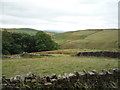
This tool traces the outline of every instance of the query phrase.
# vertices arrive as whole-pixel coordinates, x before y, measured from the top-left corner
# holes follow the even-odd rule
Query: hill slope
[[[49,32],[45,32],[48,34],[52,36],[53,40],[59,44],[62,49],[114,49],[118,48],[118,30],[116,29],[92,29],[94,30],[90,29],[92,30],[82,30],[67,32],[61,33]],[[27,33],[33,35],[37,33],[38,31],[38,30],[26,28],[15,28],[11,29],[3,29],[11,32]]]
[[[81,48],[86,49],[86,48],[89,49],[114,49],[118,48],[118,30],[116,29],[103,29],[105,30],[101,29],[101,30],[99,29],[97,30],[82,30],[70,32],[68,32],[57,34],[54,36],[54,40],[58,43],[59,43],[62,49],[76,49],[80,48],[81,50]]]
[[[9,32],[13,32],[24,33],[31,34],[35,34],[39,31],[38,30],[27,28],[9,28],[5,29],[2,30],[5,30]]]
[[[25,33],[29,34],[34,35],[39,31],[43,31],[41,30],[39,30],[28,28],[6,28],[8,29],[3,29],[1,30],[5,30],[9,32],[14,32],[21,33]],[[52,36],[56,33],[54,32],[50,32],[44,31],[46,33]]]

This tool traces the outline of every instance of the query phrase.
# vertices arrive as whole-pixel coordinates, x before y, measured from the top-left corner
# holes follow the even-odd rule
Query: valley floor
[[[65,73],[73,73],[75,71],[81,72],[82,71],[85,69],[85,70],[90,71],[96,69],[94,70],[101,71],[103,69],[108,69],[106,70],[113,68],[119,68],[118,65],[119,59],[112,58],[108,58],[100,57],[99,58],[95,57],[75,57],[68,55],[61,54],[57,54],[54,56],[45,56],[29,58],[18,58],[4,59],[2,60],[2,64],[3,74],[7,75],[5,76],[7,77],[11,77],[17,75],[24,75],[29,72],[32,72],[38,74],[46,75],[50,75],[54,73],[56,74],[60,74],[63,75]]]

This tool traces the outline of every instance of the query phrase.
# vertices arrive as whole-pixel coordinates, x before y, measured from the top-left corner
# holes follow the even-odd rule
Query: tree
[[[53,41],[50,36],[50,35],[47,34],[42,31],[39,31],[35,36],[36,45],[36,49],[39,51],[45,51],[58,49],[58,44]]]
[[[2,34],[2,41],[5,41],[3,42],[2,43],[2,53],[5,54],[10,54],[11,45],[12,41],[12,38],[10,33],[6,31],[3,31]]]
[[[12,33],[5,31],[3,31],[2,34],[2,53],[6,55],[9,54],[17,54],[22,52],[21,47],[19,44],[17,44],[12,36]]]
[[[32,36],[28,34],[23,34],[21,41],[22,41],[22,49],[26,52],[36,52],[36,48],[34,36]]]
[[[58,49],[58,44],[53,41],[49,35],[41,31],[37,33],[38,34],[32,36],[32,35],[27,34],[23,33],[13,33],[5,31],[3,31],[2,34],[2,41],[3,39],[2,46],[2,53],[6,55],[9,54],[18,54],[24,52],[30,52],[45,51]]]

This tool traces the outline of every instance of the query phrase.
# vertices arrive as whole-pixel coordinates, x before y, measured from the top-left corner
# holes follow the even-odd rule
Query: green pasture
[[[118,61],[120,60],[113,58],[108,58],[98,57],[100,58],[94,57],[74,57],[69,55],[65,55],[59,54],[61,55],[42,57],[25,58],[3,59],[2,62],[2,66],[3,74],[7,75],[5,76],[7,77],[11,77],[17,75],[24,75],[29,72],[32,72],[38,74],[46,75],[50,75],[56,73],[54,74],[59,74],[63,75],[65,73],[73,73],[74,71],[78,71],[80,72],[84,70],[84,69],[88,71],[94,70],[94,69],[98,71],[101,71],[103,69],[108,69],[106,70],[113,68],[118,68]]]

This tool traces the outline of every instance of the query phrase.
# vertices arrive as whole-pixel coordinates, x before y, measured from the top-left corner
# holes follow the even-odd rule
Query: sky
[[[101,29],[118,28],[118,1],[120,0],[0,0],[0,28],[31,28],[41,30],[46,30],[65,31],[71,31],[89,29]]]

